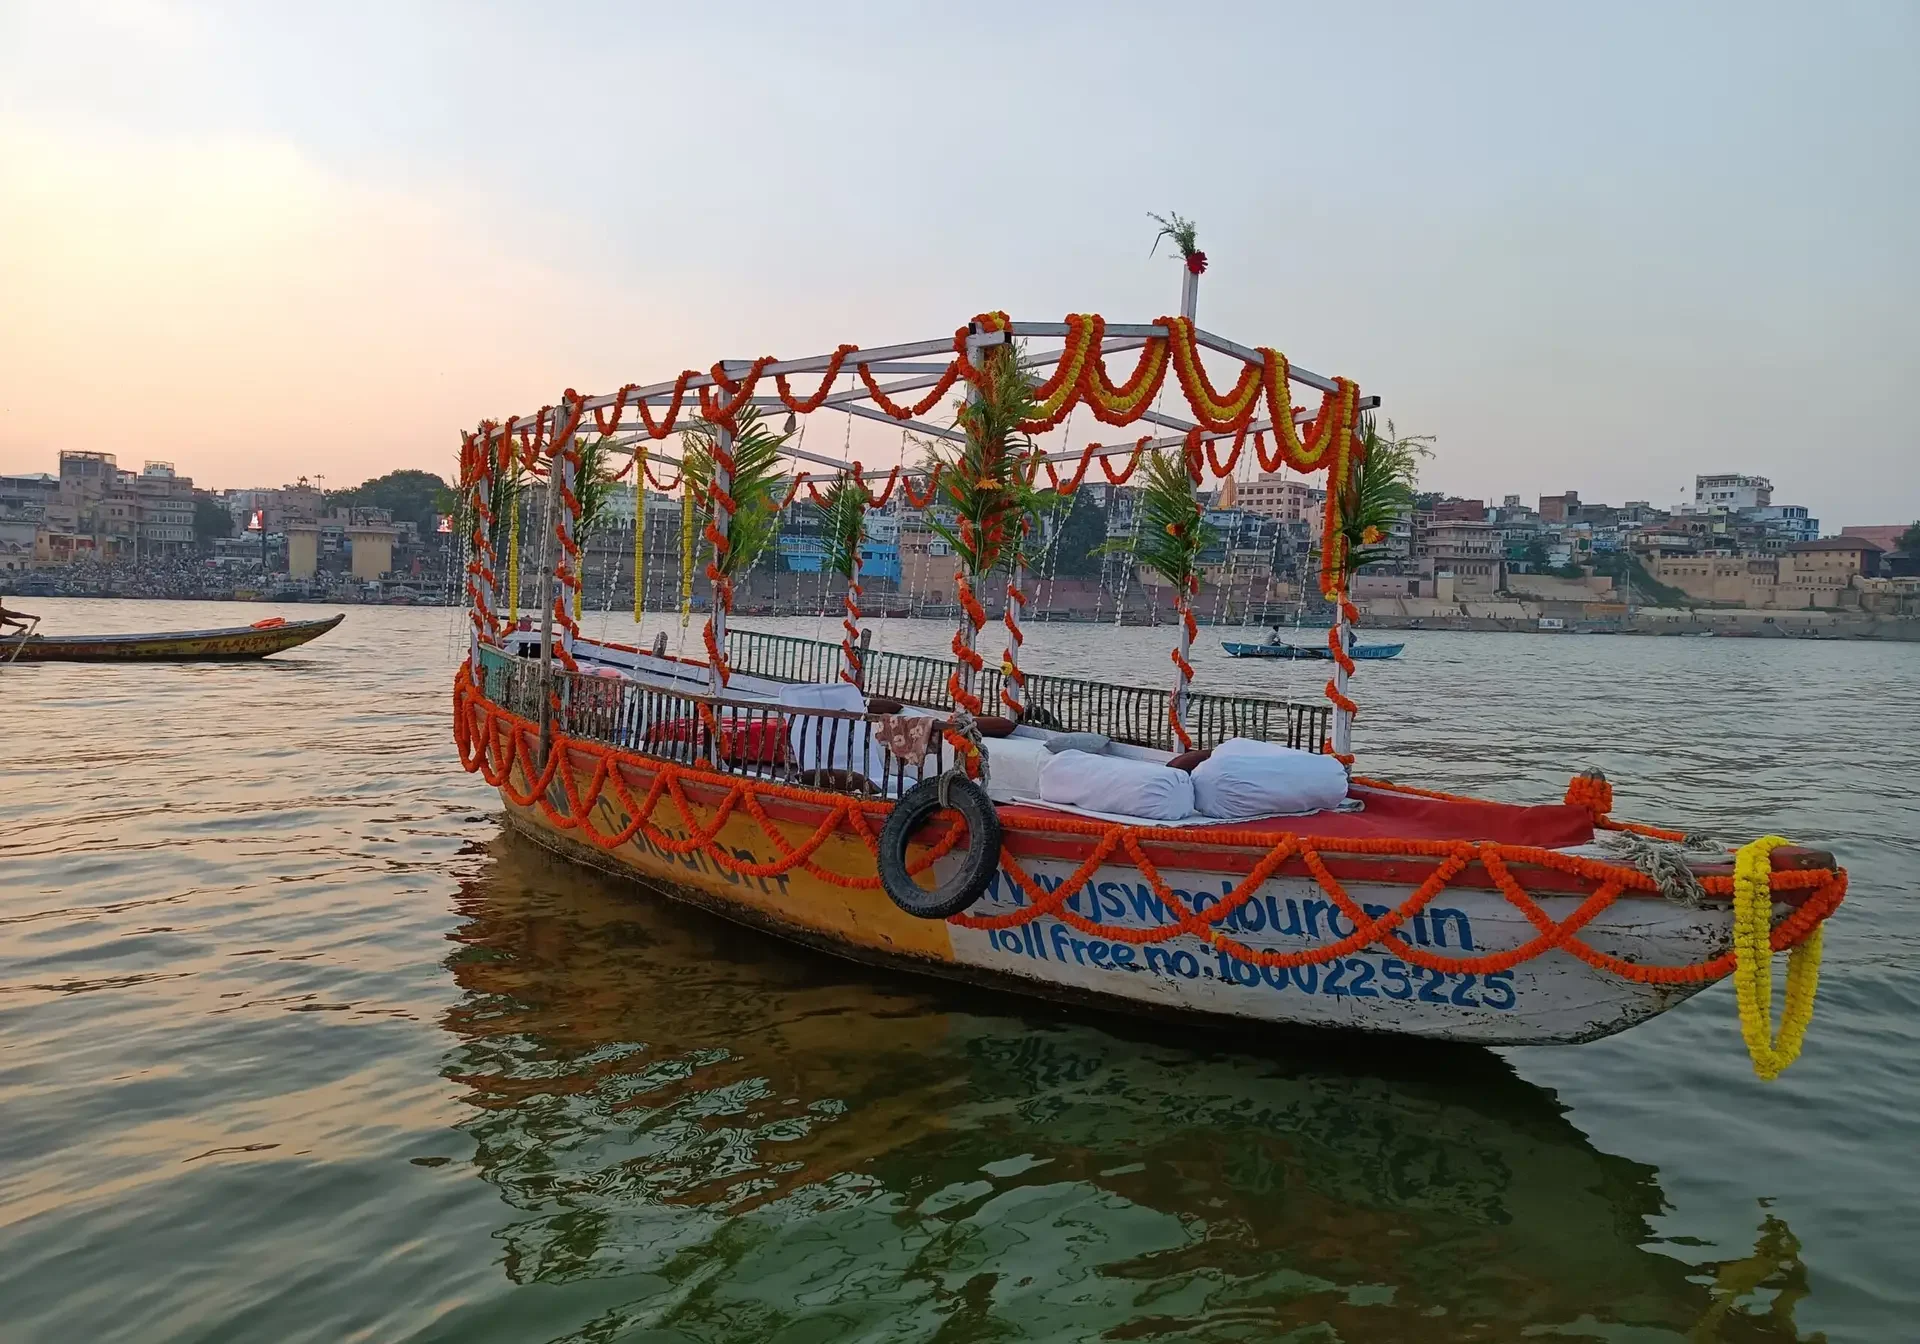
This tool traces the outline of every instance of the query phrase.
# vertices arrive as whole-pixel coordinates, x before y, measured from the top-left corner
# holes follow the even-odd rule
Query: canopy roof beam
[[[910,372],[908,367],[890,367],[931,355],[951,354],[954,339],[947,337],[860,350],[843,358],[841,368],[848,372],[863,365],[876,372]],[[971,333],[966,340],[969,350],[984,349],[1023,336],[1062,337],[1072,332],[1065,322],[1011,322],[1005,331]],[[1108,324],[1099,354],[1103,356],[1142,346],[1147,340],[1167,337],[1167,327],[1159,324]],[[678,378],[630,390],[627,401],[645,400],[650,406],[662,397],[670,400],[677,386],[687,393],[715,385],[711,374],[695,373],[682,384]],[[1259,351],[1195,327],[1194,339],[1200,346],[1251,364],[1261,363]],[[771,363],[763,371],[768,375],[823,373],[834,364],[832,353]],[[1322,391],[1337,390],[1334,380],[1289,363],[1289,378]],[[612,407],[619,399],[618,392],[584,398],[581,408],[588,413]],[[945,364],[923,366],[929,382],[898,384],[900,392],[931,385],[947,368]],[[515,417],[504,427],[511,432],[530,430],[542,421],[541,415]],[[1065,351],[1050,351],[1023,359],[1029,367],[1056,363]],[[730,375],[751,369],[751,361],[722,361],[722,368]]]

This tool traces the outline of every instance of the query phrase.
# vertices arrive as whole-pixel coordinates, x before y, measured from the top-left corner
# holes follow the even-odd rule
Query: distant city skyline
[[[1439,437],[1426,486],[1469,498],[1558,493],[1671,506],[1700,472],[1756,472],[1833,527],[1920,518],[1912,392],[1920,383],[1920,262],[1909,236],[1920,206],[1920,10],[1906,5],[1478,8],[1466,19],[1417,7],[1060,5],[1006,16],[911,8],[497,9],[441,4],[326,7],[318,11],[154,0],[0,0],[0,436],[0,472],[49,471],[63,445],[165,461],[214,488],[280,485],[304,475],[339,489],[402,466],[451,474],[458,430],[477,421],[731,357],[872,345],[945,331],[985,307],[1048,319],[1078,309],[1139,321],[1175,305],[1177,268],[1147,254],[1150,210],[1194,216],[1213,264],[1202,287],[1201,322],[1377,392],[1400,430]],[[871,464],[899,443],[863,425],[850,442]]]

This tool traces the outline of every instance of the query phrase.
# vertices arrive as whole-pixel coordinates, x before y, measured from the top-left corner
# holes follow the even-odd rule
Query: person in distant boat
[[[1276,624],[1268,631],[1265,642],[1271,646],[1276,646],[1282,643],[1282,628]]]
[[[29,613],[9,610],[5,605],[4,599],[0,599],[0,635],[4,635],[12,631],[27,631],[39,618]]]

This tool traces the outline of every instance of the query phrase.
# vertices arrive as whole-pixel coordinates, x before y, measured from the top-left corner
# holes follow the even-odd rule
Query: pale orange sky
[[[1483,7],[1445,18],[1420,7],[1064,4],[1022,12],[1023,29],[942,8],[741,4],[712,10],[583,3],[551,9],[433,3],[289,7],[154,0],[0,0],[0,471],[52,470],[62,444],[164,460],[215,488],[322,476],[334,488],[404,465],[450,472],[459,428],[556,399],[759,353],[795,355],[937,335],[987,307],[1048,320],[1078,309],[1145,321],[1176,303],[1177,268],[1147,255],[1149,209],[1194,215],[1214,264],[1203,287],[1202,323],[1379,392],[1400,428],[1439,436],[1428,485],[1473,496],[1578,489],[1588,498],[1672,502],[1696,471],[1757,470],[1830,525],[1920,517],[1913,390],[1920,385],[1920,272],[1910,235],[1920,207],[1920,11],[1905,6]],[[853,446],[871,461],[897,439],[863,428]]]

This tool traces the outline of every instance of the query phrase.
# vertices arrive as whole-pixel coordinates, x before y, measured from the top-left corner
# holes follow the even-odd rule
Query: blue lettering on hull
[[[1038,963],[1055,963],[1123,973],[1147,973],[1173,980],[1207,979],[1248,991],[1343,998],[1410,1001],[1506,1012],[1518,1002],[1511,971],[1472,973],[1434,971],[1376,953],[1346,956],[1311,965],[1279,968],[1252,963],[1217,948],[1199,952],[1165,944],[1134,944],[1087,936],[1058,920],[1042,917],[1019,927],[989,931],[989,942],[1000,953]],[[1261,934],[1322,942],[1352,936],[1356,926],[1333,902],[1318,898],[1280,897],[1262,892],[1229,913],[1220,926],[1235,934]],[[1087,919],[1151,928],[1176,922],[1147,882],[1107,881],[1088,885],[1066,901],[1067,908]],[[1415,946],[1464,951],[1476,950],[1471,921],[1464,911],[1430,906],[1400,927]],[[1021,887],[996,872],[982,901],[1018,908],[1028,904]],[[1173,891],[1187,909],[1206,910],[1232,891],[1233,883],[1222,879],[1222,893]],[[1063,878],[1036,873],[1033,880],[1045,892],[1057,890]],[[1362,908],[1369,920],[1389,914],[1391,907],[1366,903]]]

